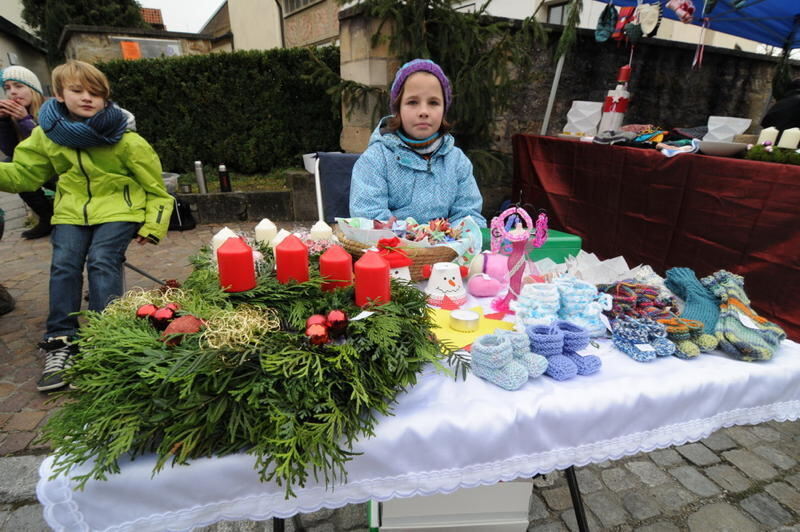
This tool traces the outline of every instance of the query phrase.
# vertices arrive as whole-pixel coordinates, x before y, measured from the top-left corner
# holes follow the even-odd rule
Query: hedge
[[[112,89],[112,100],[135,114],[138,132],[151,143],[159,155],[165,171],[190,172],[196,159],[205,164],[226,164],[229,169],[245,173],[267,172],[280,167],[302,166],[301,155],[308,152],[339,150],[341,119],[324,87],[314,81],[315,64],[308,49],[280,49],[265,51],[249,51],[169,58],[109,62],[97,66],[109,76]],[[325,47],[313,51],[318,58],[339,73],[339,48]]]

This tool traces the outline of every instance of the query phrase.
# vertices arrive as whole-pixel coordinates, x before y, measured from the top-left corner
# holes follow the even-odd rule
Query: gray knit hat
[[[15,81],[24,84],[40,94],[43,95],[43,90],[40,82],[37,76],[30,70],[24,67],[16,65],[12,65],[4,69],[2,73],[2,80],[3,84],[8,81]]]

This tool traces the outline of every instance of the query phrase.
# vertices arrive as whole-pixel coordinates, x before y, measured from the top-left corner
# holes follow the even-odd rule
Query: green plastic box
[[[581,248],[582,240],[579,236],[552,229],[548,229],[548,238],[546,242],[542,247],[534,249],[529,253],[529,258],[534,261],[549,258],[556,263],[563,263],[569,255],[576,256]],[[482,228],[483,246],[483,250],[489,250],[491,238],[489,228]]]

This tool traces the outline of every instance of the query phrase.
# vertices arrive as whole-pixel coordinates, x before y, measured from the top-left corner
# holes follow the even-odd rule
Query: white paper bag
[[[594,136],[597,132],[597,127],[600,121],[602,114],[602,102],[578,101],[573,101],[570,109],[567,114],[567,122],[563,129],[564,134],[580,136]]]

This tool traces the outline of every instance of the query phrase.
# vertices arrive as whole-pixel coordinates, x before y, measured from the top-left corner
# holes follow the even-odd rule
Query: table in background
[[[553,227],[582,236],[584,249],[605,258],[623,255],[630,265],[648,264],[661,273],[673,266],[690,266],[701,276],[725,268],[746,277],[745,289],[759,313],[783,326],[792,339],[800,339],[800,174],[799,166],[690,154],[667,158],[658,151],[596,144],[532,135],[515,135],[513,139],[514,159],[514,197],[548,211]]]
[[[109,475],[107,481],[89,481],[84,491],[74,491],[70,482],[62,477],[50,481],[52,457],[42,463],[37,491],[48,523],[57,530],[89,530],[142,531],[191,528],[223,520],[264,520],[367,501],[443,493],[613,459],[702,439],[721,427],[800,418],[800,344],[785,340],[772,361],[753,363],[739,362],[719,353],[705,354],[692,361],[669,357],[646,363],[635,362],[602,339],[599,351],[589,348],[584,353],[597,352],[604,364],[599,374],[560,382],[544,377],[529,380],[520,390],[508,392],[471,375],[463,382],[427,369],[412,388],[398,397],[394,415],[380,419],[374,437],[356,442],[354,451],[362,453],[348,463],[348,483],[331,489],[311,478],[304,488],[296,488],[297,498],[284,499],[284,490],[273,482],[260,483],[252,456],[242,454],[195,460],[188,466],[168,467],[151,479],[155,456],[145,456],[121,463],[121,474]]]

